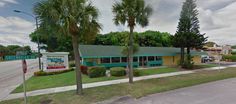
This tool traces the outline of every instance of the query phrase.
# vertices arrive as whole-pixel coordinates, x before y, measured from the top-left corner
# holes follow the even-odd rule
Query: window
[[[122,62],[127,62],[127,58],[126,57],[122,57]]]
[[[101,58],[101,63],[110,63],[110,58]]]
[[[138,58],[137,57],[133,57],[133,62],[138,62]]]
[[[161,61],[163,59],[159,56],[156,56],[156,61]]]
[[[120,57],[113,57],[112,59],[112,63],[120,63]]]
[[[148,61],[155,61],[155,57],[153,56],[149,56],[148,59]]]

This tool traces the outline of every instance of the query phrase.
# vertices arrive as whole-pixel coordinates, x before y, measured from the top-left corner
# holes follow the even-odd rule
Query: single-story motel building
[[[94,45],[80,45],[79,51],[80,51],[81,58],[82,62],[82,65],[87,66],[104,66],[108,68],[115,67],[126,67],[127,65],[127,58],[126,56],[122,54],[123,47],[121,46],[112,46]],[[166,66],[173,66],[177,65],[179,60],[180,60],[180,48],[166,47],[140,47],[138,52],[134,55],[133,63],[134,67],[147,67]],[[193,57],[193,61],[196,65],[201,63],[201,55],[205,55],[207,53],[203,52],[200,52],[192,50],[191,53]]]

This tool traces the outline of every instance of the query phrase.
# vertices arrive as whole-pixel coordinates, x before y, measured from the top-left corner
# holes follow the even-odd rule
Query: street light
[[[36,17],[33,15],[29,13],[22,11],[18,10],[14,10],[14,12],[19,13],[20,13],[30,16],[34,18],[36,23],[36,28],[38,31],[39,26],[38,28],[38,17]],[[37,40],[38,50],[38,54],[39,64],[38,62],[39,66],[40,71],[41,69],[41,63],[40,52],[39,39],[39,35],[37,35]]]

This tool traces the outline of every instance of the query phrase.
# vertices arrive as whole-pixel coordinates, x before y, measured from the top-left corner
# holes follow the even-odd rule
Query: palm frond
[[[42,1],[37,3],[34,7],[34,12],[40,19],[40,26],[44,26],[45,28],[50,26],[52,27],[54,26],[59,27],[58,30],[53,30],[55,31],[59,31],[63,33],[63,34],[72,35],[78,35],[78,37],[86,37],[87,33],[90,32],[95,34],[95,35],[99,32],[102,27],[101,26],[97,21],[98,15],[99,17],[99,12],[97,8],[92,5],[92,3],[88,2],[86,1],[88,0],[49,0],[45,1]]]
[[[143,27],[148,25],[148,19],[152,13],[152,7],[151,9],[150,5],[146,5],[144,0],[123,0],[120,2],[116,2],[113,6],[113,12],[115,15],[113,19],[113,20],[116,25],[121,25],[119,24],[125,25],[127,21],[128,25],[129,26],[135,26],[137,24],[141,25]]]

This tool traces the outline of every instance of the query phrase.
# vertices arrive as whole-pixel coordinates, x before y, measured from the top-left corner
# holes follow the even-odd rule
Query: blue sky
[[[209,38],[210,41],[214,41],[220,44],[236,44],[236,37],[235,39],[236,31],[236,7],[236,0],[197,0],[197,2],[199,13],[199,18],[200,22],[201,32],[206,34]],[[32,14],[32,6],[39,0],[0,0],[0,44],[6,45],[13,44],[25,45],[29,45],[35,49],[36,45],[30,42],[28,35],[35,29],[35,21],[29,16],[13,12],[14,9],[25,11]],[[142,28],[138,26],[134,30],[139,32],[149,30],[153,30],[165,32],[169,32],[173,34],[175,33],[178,22],[179,16],[181,10],[182,4],[185,0],[145,0],[147,4],[151,5],[154,11],[153,15],[149,18],[150,22],[149,26]],[[113,21],[112,6],[113,3],[120,0],[92,0],[93,4],[98,8],[100,12],[99,21],[102,25],[103,29],[102,29],[101,33],[107,33],[113,31],[121,31],[128,30],[126,26],[118,26],[114,25]]]
[[[1,16],[6,16],[4,17],[11,16],[19,16],[19,14],[14,13],[13,10],[15,9],[27,11],[27,12],[32,13],[32,8],[34,4],[36,1],[37,0],[0,0],[0,2],[1,2],[5,3],[0,10]],[[19,17],[28,18],[25,16],[21,16]]]
[[[32,14],[32,8],[36,0],[0,0],[0,40],[0,44],[8,45],[10,44],[25,45],[29,45],[34,48],[36,47],[34,43],[31,43],[29,38],[28,35],[28,34],[35,29],[34,26],[34,20],[32,17],[22,14],[13,12],[13,10],[21,10]],[[21,27],[23,28],[20,28]]]

